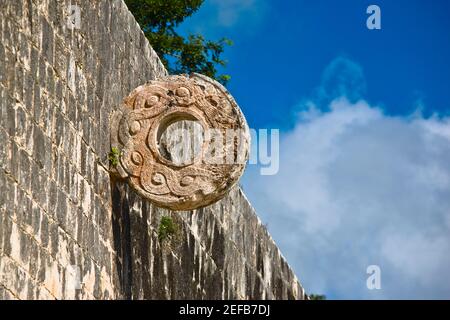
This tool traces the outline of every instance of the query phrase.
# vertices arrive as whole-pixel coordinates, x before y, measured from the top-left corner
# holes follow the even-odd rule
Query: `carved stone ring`
[[[193,210],[210,204],[222,198],[231,187],[238,181],[244,170],[249,156],[250,135],[247,123],[239,107],[225,88],[217,82],[203,75],[193,74],[187,75],[170,76],[152,81],[133,90],[113,117],[111,125],[111,145],[120,151],[117,165],[114,170],[120,177],[128,180],[132,188],[139,194],[159,206],[175,210]],[[194,141],[173,141],[177,129],[182,129],[193,137]],[[186,161],[180,161],[180,155],[187,154],[186,148],[192,145],[197,146],[198,152]],[[181,153],[172,151],[181,145]],[[193,122],[197,126],[188,126],[187,122]]]

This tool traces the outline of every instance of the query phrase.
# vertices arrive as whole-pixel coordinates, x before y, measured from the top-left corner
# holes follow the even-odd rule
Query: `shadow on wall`
[[[126,299],[203,299],[207,297],[211,299],[221,299],[223,290],[229,290],[228,286],[223,283],[222,274],[225,238],[217,226],[213,227],[216,235],[213,247],[215,248],[213,255],[219,265],[215,265],[207,254],[201,250],[185,220],[192,216],[192,211],[178,212],[174,216],[170,210],[156,207],[140,197],[124,182],[111,179],[112,213],[112,225],[115,256],[116,279],[120,286],[120,291],[116,296]],[[162,216],[171,216],[178,229],[179,238],[161,241],[158,237],[157,227]],[[201,217],[205,212],[200,208],[197,212]]]
[[[132,295],[131,287],[132,283],[131,252],[130,212],[130,210],[128,201],[122,201],[122,196],[118,184],[113,180],[111,180],[112,212],[112,225],[114,249],[116,252],[115,262],[119,279],[121,293],[124,299],[131,299]]]
[[[112,205],[112,223],[114,248],[117,253],[115,260],[116,274],[119,278],[120,290],[118,296],[124,299],[186,299],[190,298],[197,299],[202,297],[197,286],[193,286],[192,277],[202,278],[195,270],[200,270],[201,259],[196,255],[193,247],[187,244],[195,241],[177,215],[173,217],[183,235],[183,240],[173,246],[167,247],[160,243],[156,230],[160,216],[171,214],[169,210],[158,208],[141,198],[124,182],[111,179]],[[204,275],[205,281],[210,281],[211,286],[220,282],[220,278],[211,279]],[[208,292],[213,292],[217,295],[221,292],[212,288]],[[186,241],[186,236],[192,237]]]

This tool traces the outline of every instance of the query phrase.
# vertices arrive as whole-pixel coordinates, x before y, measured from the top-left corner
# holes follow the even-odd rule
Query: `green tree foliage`
[[[196,72],[201,73],[215,79],[225,85],[230,78],[230,75],[218,75],[217,67],[226,65],[226,61],[221,58],[225,46],[233,44],[230,40],[225,38],[218,41],[213,41],[205,39],[202,35],[196,34],[191,34],[185,38],[176,32],[176,27],[199,9],[204,0],[126,0],[125,2],[141,27],[152,46],[159,56],[170,73],[175,74]]]

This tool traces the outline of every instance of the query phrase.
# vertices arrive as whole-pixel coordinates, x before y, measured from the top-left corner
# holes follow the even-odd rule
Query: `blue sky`
[[[243,108],[251,125],[257,127],[272,125],[287,127],[292,125],[286,115],[299,100],[308,95],[319,85],[323,71],[332,60],[342,55],[347,57],[362,67],[367,85],[366,99],[372,103],[381,103],[389,114],[408,114],[414,111],[415,105],[419,103],[429,106],[422,110],[427,114],[437,110],[444,113],[449,113],[448,102],[450,98],[450,65],[447,60],[450,55],[450,23],[448,17],[450,13],[450,2],[445,0],[424,1],[372,1],[350,0],[336,1],[312,0],[285,1],[243,0],[207,1],[201,10],[181,27],[182,31],[201,32],[213,40],[224,36],[234,40],[234,46],[228,49],[225,56],[229,62],[225,71],[233,77],[228,87]],[[365,27],[367,6],[373,3],[379,5],[382,12],[382,30],[370,31]],[[228,13],[221,20],[219,9]]]
[[[249,166],[242,180],[243,188],[308,292],[325,293],[330,299],[361,298],[450,298],[449,260],[450,244],[450,19],[450,1],[443,0],[425,1],[367,1],[355,0],[331,1],[206,0],[203,8],[180,27],[182,32],[202,32],[207,38],[218,39],[224,36],[234,40],[234,45],[226,50],[225,57],[229,62],[224,72],[233,76],[228,88],[241,106],[251,128],[280,128],[280,172],[273,176],[261,176],[255,166]],[[368,290],[366,286],[366,267],[371,264],[379,265],[382,272],[382,290]],[[381,30],[367,30],[366,25],[366,9],[371,3],[381,7]]]

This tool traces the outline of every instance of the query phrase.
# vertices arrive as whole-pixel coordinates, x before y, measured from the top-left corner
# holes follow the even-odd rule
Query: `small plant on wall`
[[[116,147],[112,147],[111,150],[108,155],[108,160],[111,166],[115,167],[118,165],[119,161],[120,152],[118,148]]]
[[[163,241],[175,239],[177,238],[179,234],[179,230],[178,226],[171,217],[167,216],[166,216],[161,217],[161,218],[158,230],[158,238],[160,242],[165,242]]]

